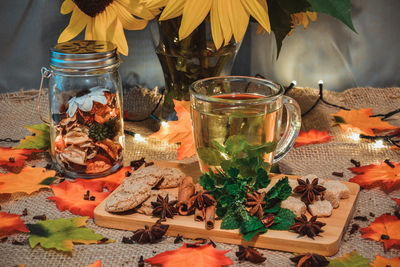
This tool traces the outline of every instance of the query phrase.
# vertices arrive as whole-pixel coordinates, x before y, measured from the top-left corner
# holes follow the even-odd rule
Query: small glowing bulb
[[[374,146],[374,148],[378,149],[386,147],[385,146],[383,142],[383,140],[377,140],[373,146]]]
[[[169,126],[169,125],[166,121],[162,121],[161,124],[162,127],[164,128],[168,128]]]
[[[352,132],[349,134],[349,138],[355,141],[359,141],[360,139],[360,134],[358,133]]]
[[[295,86],[297,85],[297,83],[294,79],[291,83]]]
[[[135,134],[134,136],[134,140],[138,142],[144,142],[145,140],[146,139],[139,134]]]
[[[324,84],[323,80],[319,80],[318,83],[318,84],[322,85],[320,84]]]

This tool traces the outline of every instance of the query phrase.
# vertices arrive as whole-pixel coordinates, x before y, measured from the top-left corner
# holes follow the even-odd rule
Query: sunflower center
[[[73,0],[73,2],[77,5],[80,10],[89,16],[94,17],[98,14],[104,11],[108,5],[112,3],[115,0]]]

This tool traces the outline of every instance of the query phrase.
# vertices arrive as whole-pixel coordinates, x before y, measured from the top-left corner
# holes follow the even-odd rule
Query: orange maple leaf
[[[188,266],[192,267],[201,266],[215,267],[220,266],[225,266],[233,264],[232,260],[224,255],[230,251],[223,251],[215,249],[211,244],[195,247],[189,247],[185,243],[183,246],[175,250],[167,251],[159,254],[151,258],[144,260],[153,265],[160,265],[164,267],[171,267],[178,266],[183,267]]]
[[[358,174],[348,181],[357,183],[364,188],[370,188],[374,187],[379,186],[387,193],[399,188],[400,188],[400,163],[394,163],[393,161],[394,168],[390,167],[389,165],[383,162],[379,165],[371,164],[369,165],[358,167],[349,168],[353,173]]]
[[[14,214],[10,214],[5,212],[0,212],[0,239],[1,239],[12,234],[20,232],[29,232],[29,231],[25,225],[23,220],[20,219],[21,215]]]
[[[368,227],[362,228],[360,229],[363,234],[362,237],[365,238],[381,242],[383,242],[386,250],[392,247],[400,247],[400,219],[393,215],[388,215],[384,214],[374,220]]]
[[[370,117],[372,114],[372,108],[367,109],[351,110],[350,111],[342,110],[335,114],[331,114],[334,118],[335,122],[339,124],[344,132],[350,131],[370,136],[376,136],[372,129],[379,130],[388,130],[397,129],[398,127],[392,125],[387,122],[381,120],[381,118],[375,117]]]
[[[394,267],[396,266],[400,266],[400,259],[399,257],[390,259],[385,257],[383,257],[379,255],[378,254],[372,263],[370,263],[372,267],[385,267],[390,266]]]
[[[186,157],[190,157],[196,154],[196,152],[193,137],[190,112],[190,101],[181,101],[173,100],[178,119],[177,121],[169,121],[167,126],[162,126],[159,131],[149,136],[154,137],[167,142],[171,144],[174,143],[180,143],[180,148],[179,146],[178,151],[177,159],[182,159]]]
[[[50,186],[46,185],[40,184],[43,180],[49,177],[54,177],[56,173],[54,170],[47,170],[44,168],[34,167],[28,166],[23,168],[20,173],[12,173],[0,174],[0,194],[4,194],[6,193],[10,194],[20,192],[24,192],[28,194],[37,191],[42,188],[47,188]]]
[[[327,135],[328,131],[320,131],[313,129],[312,129],[307,132],[305,131],[300,131],[300,132],[296,140],[294,147],[304,146],[305,145],[322,143],[329,142],[332,137],[333,139],[333,136]]]
[[[9,167],[21,167],[23,166],[25,161],[28,157],[26,156],[28,156],[35,152],[40,152],[43,150],[31,149],[14,149],[10,147],[4,148],[6,147],[0,147],[0,165],[4,166],[5,164]]]
[[[107,176],[101,178],[91,179],[90,181],[103,183],[103,186],[107,188],[109,192],[111,192],[115,190],[120,184],[121,186],[122,181],[126,178],[127,172],[132,172],[132,168],[129,166],[122,168],[118,171],[114,173]],[[77,179],[77,181],[81,180],[82,179]]]
[[[57,208],[61,211],[69,210],[72,214],[86,216],[94,217],[94,210],[98,204],[100,204],[111,192],[103,192],[103,183],[101,182],[88,181],[80,179],[75,182],[64,181],[57,185],[50,185],[51,189],[52,189],[55,196],[49,197],[47,199],[56,201]],[[84,195],[89,191],[89,195],[87,200],[84,199]],[[94,197],[94,200],[90,200],[90,197]]]
[[[101,267],[101,260],[98,260],[93,263],[93,264],[85,266],[86,267]]]

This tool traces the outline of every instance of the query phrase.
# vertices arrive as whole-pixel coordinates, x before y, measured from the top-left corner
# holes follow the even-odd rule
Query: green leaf
[[[278,213],[275,217],[275,222],[271,227],[270,225],[269,229],[276,230],[289,230],[290,226],[292,226],[294,223],[294,219],[296,216],[293,212],[288,209],[282,208],[281,208]]]
[[[48,125],[43,123],[43,124],[32,125],[28,126],[24,126],[26,129],[35,134],[32,136],[26,136],[25,139],[21,139],[19,145],[14,148],[19,149],[36,149],[45,150],[49,148],[50,148],[50,129]]]
[[[47,178],[46,178],[39,183],[41,185],[49,185],[53,183],[55,181],[59,179],[58,177],[49,177]]]
[[[248,145],[244,151],[245,152],[246,152],[249,157],[260,157],[264,155],[264,153],[270,153],[274,151],[276,147],[277,142],[268,142],[261,145]]]
[[[212,143],[215,148],[221,152],[224,153],[226,152],[225,147],[223,146],[215,140],[213,140]]]
[[[351,16],[351,1],[349,0],[308,0],[308,1],[311,5],[310,11],[312,11],[320,13],[324,13],[334,17],[338,19],[346,25],[352,30],[356,33],[356,31],[353,24]]]
[[[206,164],[214,166],[219,166],[224,159],[225,161],[225,159],[218,150],[215,149],[210,147],[199,147],[197,151],[198,155],[202,161],[204,161]]]
[[[274,199],[284,200],[290,196],[292,191],[292,190],[288,182],[288,177],[285,177],[281,179],[266,193],[265,200],[268,204],[268,202]]]
[[[200,178],[199,182],[202,187],[206,190],[208,191],[212,191],[215,187],[216,183],[214,179],[213,179],[209,173],[203,173]],[[211,174],[211,171],[210,172]]]
[[[254,185],[254,190],[259,190],[257,189],[265,188],[269,185],[270,181],[269,176],[267,171],[262,168],[260,168],[257,170],[256,181]]]
[[[44,248],[48,249],[53,248],[63,251],[70,252],[72,251],[74,243],[81,243],[85,244],[98,243],[98,241],[104,238],[101,234],[95,234],[93,230],[85,227],[88,217],[74,217],[72,218],[63,218],[55,220],[47,220],[39,222],[36,224],[29,224],[28,227],[30,231],[29,243],[32,248],[39,244]]]
[[[279,201],[272,201],[268,203],[267,204],[263,209],[265,214],[266,213],[271,213],[275,214],[279,212],[281,208],[280,205],[281,207],[281,202]]]
[[[268,230],[265,227],[257,217],[253,216],[251,216],[249,220],[244,221],[243,220],[239,229],[239,233],[241,233],[243,237],[246,241],[250,241],[254,236],[261,233],[264,233]]]
[[[226,213],[226,214],[222,219],[222,220],[220,228],[223,229],[238,229],[240,225],[236,215],[232,213]]]
[[[273,31],[275,36],[275,39],[277,47],[277,57],[278,59],[280,53],[283,41],[287,35],[291,30],[291,18],[289,13],[288,13],[280,6],[279,1],[273,0],[267,0],[268,5],[270,22],[271,26],[271,31]]]
[[[342,257],[340,257],[330,261],[328,267],[370,267],[369,260],[369,259],[363,257],[358,254],[356,250],[354,250],[349,253],[346,254]]]
[[[231,135],[233,136],[229,136],[225,143],[225,151],[227,152],[229,156],[233,156],[241,152],[245,149],[248,144],[246,139],[244,136],[240,135]]]

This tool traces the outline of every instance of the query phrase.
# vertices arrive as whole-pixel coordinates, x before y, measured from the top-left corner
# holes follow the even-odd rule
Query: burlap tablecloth
[[[346,169],[353,166],[349,160],[355,158],[363,165],[380,162],[387,159],[397,162],[400,160],[400,153],[389,149],[375,149],[370,142],[356,142],[348,139],[337,126],[332,126],[330,115],[338,110],[321,103],[303,119],[303,130],[311,129],[326,130],[335,137],[328,143],[304,146],[292,150],[279,164],[282,173],[303,175],[311,173],[330,179],[349,180],[353,175]],[[28,266],[81,266],[88,265],[101,258],[103,266],[136,266],[141,255],[147,258],[164,251],[179,248],[182,244],[173,244],[173,238],[167,237],[162,242],[150,245],[125,244],[121,242],[123,236],[130,236],[132,232],[99,227],[89,218],[87,226],[106,237],[116,240],[115,243],[96,245],[75,245],[73,253],[64,253],[53,250],[45,250],[39,246],[33,249],[28,246],[26,234],[13,235],[5,242],[0,244],[0,266],[14,266],[22,263]],[[0,138],[20,139],[29,133],[22,126],[41,123],[36,113],[37,89],[0,95]],[[397,109],[400,103],[400,88],[353,88],[341,93],[325,92],[325,97],[328,101],[351,108],[373,108],[374,114],[385,113]],[[34,223],[32,216],[44,214],[50,219],[75,216],[66,211],[61,213],[53,203],[45,198],[53,194],[48,190],[44,190],[29,196],[23,195],[3,196],[0,200],[2,211],[19,214],[26,208],[29,215],[22,217],[26,223]],[[374,218],[368,215],[372,212],[376,217],[387,212],[393,212],[394,203],[390,198],[400,196],[399,190],[386,195],[382,190],[375,189],[371,190],[362,190],[358,199],[354,216],[367,216],[369,221],[365,222],[352,220],[349,225],[356,223],[365,228]],[[150,159],[175,160],[177,145],[168,145],[156,140],[150,140],[146,143],[135,143],[131,136],[126,137],[126,163],[144,156]],[[344,235],[340,250],[333,258],[343,255],[355,249],[359,254],[372,260],[377,254],[391,258],[400,255],[400,251],[395,249],[385,252],[382,243],[363,239],[358,231],[350,236],[350,226]],[[145,117],[151,112],[159,97],[154,89],[150,91],[138,88],[134,88],[124,93],[125,108],[138,119]],[[267,259],[262,265],[267,266],[293,266],[289,259],[293,254],[289,253],[259,249]],[[295,88],[290,93],[298,102],[304,111],[316,100],[318,91],[310,88]],[[147,135],[157,128],[157,123],[153,120],[148,120],[141,123],[126,123],[125,129]],[[235,260],[235,266],[254,266],[249,263],[236,261],[237,246],[218,243],[217,248],[223,250],[232,250],[225,255]],[[43,154],[39,159],[28,162],[28,164],[44,167],[50,158]],[[42,113],[49,112],[46,95],[41,103]],[[400,114],[389,119],[392,124],[400,127]],[[333,171],[344,172],[343,179],[331,175]],[[12,239],[21,241],[26,244],[21,246],[12,244]],[[1,142],[0,146],[11,146],[15,144]]]

